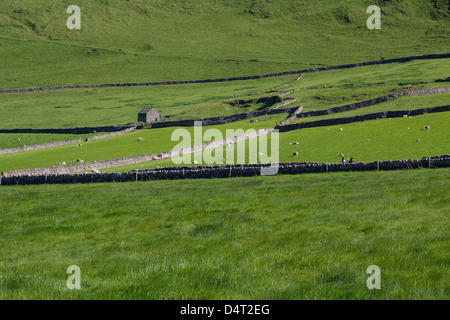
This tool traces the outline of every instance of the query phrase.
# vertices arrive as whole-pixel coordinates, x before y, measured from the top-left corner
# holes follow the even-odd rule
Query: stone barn
[[[152,108],[143,108],[138,114],[138,122],[144,122],[148,123],[158,121],[163,119],[163,118],[159,112],[156,109]]]

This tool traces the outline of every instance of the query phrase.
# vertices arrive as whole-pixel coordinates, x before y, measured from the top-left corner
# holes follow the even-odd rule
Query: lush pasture
[[[173,120],[180,119],[194,119],[240,113],[273,107],[265,104],[258,104],[248,108],[234,107],[223,102],[233,99],[237,96],[251,99],[259,96],[267,90],[276,89],[274,93],[266,93],[265,96],[272,95],[295,88],[300,87],[299,91],[292,93],[288,97],[294,97],[299,100],[290,106],[303,105],[305,111],[325,109],[397,92],[420,88],[448,86],[450,82],[434,82],[440,79],[446,79],[450,73],[449,59],[439,59],[437,60],[416,61],[335,71],[329,71],[307,74],[299,81],[293,82],[297,76],[292,76],[227,83],[197,84],[169,86],[83,89],[42,92],[0,94],[0,128],[32,127],[39,128],[114,125],[133,123],[137,121],[137,113],[144,107],[154,107],[165,116],[171,115]],[[412,85],[411,89],[405,86]]]
[[[336,163],[341,161],[340,154],[344,154],[346,158],[353,157],[356,162],[363,161],[368,162],[380,160],[409,159],[418,159],[427,156],[450,154],[450,134],[448,127],[450,112],[424,115],[409,118],[398,118],[377,120],[334,126],[302,129],[279,134],[279,162],[321,162]],[[151,168],[175,165],[172,159],[162,160],[142,163],[107,169],[102,170],[112,172]],[[246,163],[249,163],[249,143],[235,147],[235,163],[237,163],[237,153],[246,154]],[[270,152],[265,155],[270,155],[271,145],[271,137],[269,137],[267,147]],[[424,125],[429,125],[432,130],[424,130]],[[225,159],[227,146],[222,151]],[[293,156],[293,152],[298,152],[299,156]],[[195,159],[193,154],[191,162]],[[298,141],[297,145],[291,144]],[[197,165],[203,164],[200,161]]]
[[[367,161],[419,158],[424,156],[450,154],[450,134],[448,127],[449,112],[417,116],[410,118],[399,118],[376,120],[329,127],[306,128],[280,134],[280,162],[314,161],[323,162],[340,162],[339,154],[343,153],[347,157],[354,157],[355,161]],[[0,169],[3,171],[56,165],[63,161],[69,164],[73,160],[80,158],[87,162],[155,153],[170,150],[180,142],[171,140],[172,134],[177,128],[154,129],[140,130],[127,134],[83,143],[81,148],[70,145],[0,156]],[[245,130],[272,127],[278,122],[282,120],[285,115],[276,115],[267,120],[254,123],[246,120],[224,125],[203,128],[203,132],[210,128],[219,129],[225,138],[227,129],[241,129]],[[127,171],[132,169],[153,168],[157,166],[170,166],[174,164],[171,159],[107,169],[107,171]],[[239,151],[245,153],[248,161],[248,143]],[[193,128],[185,128],[190,132],[193,144]],[[431,126],[431,130],[423,130],[426,125]],[[136,141],[136,137],[142,137],[143,141]],[[292,156],[293,152],[299,152],[299,156]],[[298,145],[290,144],[297,141]],[[270,151],[270,137],[268,147]],[[343,127],[343,131],[338,130]]]
[[[186,180],[104,184],[1,187],[0,198],[0,299],[298,299],[449,299],[448,247],[450,170],[446,169],[408,171],[318,174],[214,180]],[[78,265],[81,269],[82,289],[70,291],[66,287],[68,265]],[[381,268],[381,290],[368,290],[366,268],[375,264]]]
[[[0,186],[0,299],[449,299],[449,194],[450,172],[448,168],[376,172],[357,172],[264,177],[119,183],[23,186]],[[450,52],[450,15],[447,1],[424,0],[260,1],[247,0],[117,1],[1,0],[0,7],[0,89],[66,85],[202,79],[260,74],[423,54]],[[224,103],[235,98],[252,99],[300,88],[286,97],[298,99],[288,107],[304,105],[304,111],[321,110],[405,90],[449,86],[450,59],[434,59],[305,74],[298,82],[297,75],[236,82],[147,87],[101,88],[0,94],[0,128],[56,128],[134,124],[142,107],[153,107],[172,120],[205,118],[273,108],[262,102],[245,108]],[[340,154],[362,161],[403,159],[450,154],[449,112],[404,118],[386,119],[280,133],[279,162],[340,162]],[[52,148],[0,156],[0,172],[48,166],[79,159],[87,162],[155,153],[172,149],[179,141],[170,141],[174,128],[138,130],[124,135]],[[305,121],[393,110],[409,110],[448,104],[449,93],[429,96],[407,97],[344,113],[296,120]],[[0,134],[0,149],[87,136],[86,135],[21,134]],[[225,135],[227,129],[256,129],[273,127],[289,115],[281,114],[216,126]],[[82,29],[70,31],[66,28],[67,7],[73,3],[81,7]],[[367,7],[375,3],[382,8],[382,29],[366,29]],[[82,290],[67,290],[67,266],[78,265],[81,269]],[[367,290],[367,269],[371,264],[381,267],[381,290]],[[122,171],[175,165],[171,159],[103,170]],[[248,158],[251,140],[238,147]]]
[[[366,27],[367,7],[375,2],[371,0],[356,1],[352,0],[339,1],[327,0],[298,2],[290,0],[272,1],[211,1],[207,0],[167,2],[163,1],[76,1],[82,11],[82,30],[68,30],[66,26],[68,2],[56,0],[37,1],[33,0],[3,0],[0,5],[0,68],[4,76],[0,78],[0,88],[17,88],[55,85],[133,82],[202,78],[257,74],[302,69],[306,67],[347,63],[428,53],[449,52],[449,18],[445,16],[448,11],[445,1],[421,0],[375,1],[381,8],[383,15],[381,30],[370,30]]]
[[[307,122],[333,118],[350,117],[354,116],[380,112],[402,110],[413,110],[448,105],[450,104],[450,93],[443,93],[439,94],[422,96],[407,96],[366,107],[349,111],[324,115],[323,116],[298,118],[294,119],[291,123]]]
[[[37,144],[58,141],[65,141],[79,138],[83,139],[90,136],[101,134],[102,133],[86,134],[57,134],[25,133],[0,133],[0,149],[9,148],[23,147],[25,145],[29,146]],[[20,141],[17,140],[20,139]]]
[[[86,162],[136,156],[166,151],[171,149],[179,143],[179,141],[172,141],[172,134],[177,128],[172,128],[150,129],[139,130],[119,136],[112,137],[86,142],[82,142],[82,147],[76,147],[78,143],[69,145],[12,154],[0,155],[0,172],[8,171],[17,169],[32,168],[57,165],[62,162],[70,164],[72,160],[81,159]],[[287,118],[286,114],[275,115],[258,117],[253,119],[262,119],[263,121],[252,123],[248,119],[228,124],[213,126],[213,128],[220,130],[225,138],[227,129],[235,130],[240,129],[252,129],[256,130],[262,128],[273,127],[278,123]],[[193,138],[193,127],[186,128]],[[138,137],[143,138],[142,142],[137,140]]]

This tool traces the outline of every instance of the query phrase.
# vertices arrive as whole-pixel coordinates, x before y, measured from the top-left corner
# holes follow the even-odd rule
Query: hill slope
[[[54,85],[152,81],[256,74],[292,70],[313,66],[347,63],[402,56],[450,51],[447,37],[450,29],[450,20],[448,16],[448,3],[439,0],[343,1],[322,0],[313,2],[285,0],[275,1],[241,0],[237,1],[185,0],[168,3],[164,1],[95,1],[79,0],[76,4],[81,7],[82,29],[69,31],[66,26],[67,8],[74,1],[44,0],[23,1],[3,0],[0,5],[0,68],[4,76],[0,80],[0,89]],[[382,8],[382,30],[370,30],[366,27],[367,7],[375,3]]]

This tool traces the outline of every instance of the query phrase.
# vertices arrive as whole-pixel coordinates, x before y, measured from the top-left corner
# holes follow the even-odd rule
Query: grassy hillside
[[[56,185],[3,187],[0,196],[0,257],[0,299],[298,299],[449,299],[448,248],[448,210],[450,173],[447,169],[388,172],[342,173],[227,179],[141,182],[113,184],[67,185],[62,188]],[[81,268],[82,290],[68,290],[66,268],[74,264]],[[367,290],[367,267],[375,264],[381,268],[381,290]]]
[[[252,98],[261,93],[275,88],[276,92],[264,94],[275,95],[287,90],[297,88],[302,89],[287,96],[297,98],[297,102],[290,106],[303,105],[305,111],[325,109],[397,92],[420,88],[437,87],[450,85],[450,81],[445,81],[450,73],[450,59],[436,59],[365,67],[305,74],[299,81],[294,81],[297,76],[289,76],[223,83],[189,84],[170,86],[83,89],[42,92],[14,93],[0,94],[0,128],[43,128],[112,125],[121,125],[135,122],[139,111],[145,107],[154,107],[165,116],[172,115],[172,120],[181,119],[194,119],[240,113],[271,107],[261,104],[250,108],[234,107],[224,102],[238,96],[242,98]]]
[[[385,58],[450,51],[448,3],[438,0],[379,0],[345,1],[241,0],[213,1],[209,0],[151,1],[126,1],[78,0],[77,5],[81,7],[82,21],[81,30],[67,30],[67,8],[73,2],[56,0],[3,0],[0,4],[0,69],[3,75],[0,80],[0,88],[13,88],[76,84],[85,84],[204,78],[256,74],[300,69],[305,67],[357,62]],[[382,9],[382,30],[370,30],[366,27],[367,7],[377,3]]]

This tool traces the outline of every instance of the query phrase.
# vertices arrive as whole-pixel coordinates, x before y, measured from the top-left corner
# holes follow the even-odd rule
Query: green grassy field
[[[76,4],[81,7],[82,21],[81,30],[68,30],[66,26],[68,1],[50,0],[44,2],[31,0],[4,0],[0,5],[0,68],[5,76],[0,79],[0,88],[17,88],[56,85],[128,82],[206,78],[258,74],[302,69],[306,67],[358,62],[411,55],[450,51],[448,37],[450,26],[447,4],[443,1],[426,0],[362,1],[345,0],[337,2],[329,0],[295,2],[291,0],[271,1],[255,1],[251,0],[233,1],[186,0],[168,3],[160,0],[148,1],[132,1],[120,0],[112,2],[80,0]],[[366,27],[367,7],[377,3],[382,9],[382,29],[374,31]]]
[[[432,107],[448,105],[450,102],[450,93],[443,93],[439,94],[422,96],[408,96],[384,102],[374,105],[358,109],[342,112],[312,117],[302,117],[294,119],[291,123],[308,122],[326,119],[349,117],[373,113],[389,111],[400,111],[415,110],[425,108],[432,108]],[[440,116],[446,117],[445,113]]]
[[[83,134],[54,134],[28,133],[0,133],[0,149],[22,147],[25,145],[29,146],[37,144],[46,143],[57,141],[66,141],[79,138],[83,139],[90,136],[102,134],[103,133]],[[20,141],[17,140],[20,139]]]
[[[449,299],[448,248],[449,213],[448,209],[450,174],[448,169],[387,172],[341,173],[228,179],[163,181],[110,184],[26,186],[3,187],[0,196],[0,256],[0,299]],[[68,265],[78,265],[81,270],[82,289],[70,291],[66,287]],[[366,268],[375,264],[381,268],[381,290],[368,290]]]
[[[284,133],[280,133],[280,162],[310,161],[315,162],[339,162],[341,153],[349,157],[354,157],[355,161],[368,161],[418,158],[437,155],[450,154],[450,133],[448,127],[449,112],[404,118],[384,119],[336,126],[322,127],[302,129]],[[140,130],[127,134],[83,143],[83,147],[75,149],[75,144],[51,148],[4,155],[0,155],[0,171],[4,172],[13,170],[56,165],[61,162],[71,163],[71,161],[79,158],[87,162],[155,153],[170,150],[180,142],[171,140],[172,133],[176,128],[154,129]],[[210,128],[219,129],[225,138],[227,129],[234,129],[253,130],[274,126],[276,118],[280,119],[283,115],[275,115],[273,119],[252,123],[246,120],[229,124],[203,128],[203,132]],[[107,169],[105,171],[126,171],[134,169],[153,168],[157,166],[174,166],[172,159],[167,159]],[[244,152],[248,161],[249,152],[248,143],[238,152]],[[194,136],[193,128],[185,128],[190,132],[192,140]],[[430,126],[432,130],[423,130],[426,125]],[[136,137],[142,137],[143,141],[137,142]],[[293,152],[299,152],[299,156],[292,156]],[[293,142],[299,142],[299,145],[292,145]],[[271,146],[269,137],[268,151]],[[338,130],[343,127],[343,131]],[[415,141],[420,138],[420,142]]]
[[[450,82],[434,82],[447,78],[450,73],[449,59],[438,59],[376,66],[369,66],[353,69],[329,71],[306,74],[301,80],[293,82],[297,76],[291,76],[226,83],[196,84],[149,87],[77,89],[46,92],[12,93],[0,94],[0,128],[40,128],[115,125],[129,124],[137,121],[137,114],[143,107],[154,107],[165,116],[171,115],[170,120],[185,119],[194,119],[247,112],[272,107],[264,104],[258,104],[249,108],[235,107],[223,102],[234,99],[236,95],[242,98],[252,98],[274,88],[276,92],[261,94],[269,97],[298,87],[302,89],[287,96],[297,98],[297,102],[289,106],[304,105],[304,111],[320,110],[377,97],[391,93],[423,88],[450,86]]]
[[[450,172],[448,168],[374,172],[355,172],[243,178],[33,186],[0,186],[0,299],[449,299],[449,194]],[[407,56],[450,52],[450,9],[446,0],[319,0],[315,1],[233,0],[128,1],[4,0],[0,4],[0,90],[46,86],[203,79],[260,74]],[[207,118],[273,108],[273,104],[261,103],[247,107],[232,106],[225,101],[271,96],[296,88],[301,89],[285,97],[298,99],[287,107],[304,106],[303,112],[326,109],[402,91],[449,86],[450,59],[433,59],[304,74],[298,82],[297,75],[233,82],[145,87],[100,88],[0,94],[0,128],[58,128],[134,124],[140,109],[154,107],[170,120]],[[302,129],[280,134],[279,162],[340,162],[340,153],[357,161],[391,160],[450,154],[449,111],[406,118],[384,119],[343,125]],[[0,156],[0,172],[48,166],[79,159],[87,162],[155,153],[172,149],[179,141],[170,141],[174,128],[138,130],[127,134],[89,142]],[[293,120],[298,122],[394,110],[410,110],[448,104],[449,93],[402,98],[361,109],[331,115]],[[86,135],[21,134],[0,134],[0,149],[87,136]],[[286,113],[204,128],[245,130],[273,127],[288,117]],[[81,7],[82,30],[67,30],[67,7],[73,3]],[[366,27],[367,7],[374,4],[381,6],[381,30],[370,30]],[[82,290],[67,290],[67,266],[78,265],[81,269]],[[115,172],[175,165],[170,159],[101,170]],[[372,264],[381,268],[381,290],[367,290],[367,269]],[[238,149],[248,156],[250,140]]]
[[[340,154],[344,154],[346,158],[353,157],[355,161],[370,162],[380,160],[409,159],[420,159],[425,156],[450,154],[450,134],[448,130],[448,122],[449,112],[444,113],[423,115],[410,118],[399,118],[378,120],[334,126],[302,129],[279,134],[279,162],[319,162],[338,163],[341,159]],[[101,170],[108,172],[116,172],[168,166],[176,166],[171,158],[157,161],[147,162]],[[237,163],[237,154],[241,152],[246,154],[246,163],[249,163],[249,143],[235,148],[235,163]],[[269,136],[267,149],[271,151],[271,139]],[[424,130],[424,125],[429,125],[432,130]],[[293,156],[293,152],[298,152],[299,156]],[[226,146],[223,151],[223,155],[226,155]],[[199,161],[197,165],[206,164]],[[299,143],[293,146],[294,141]]]

